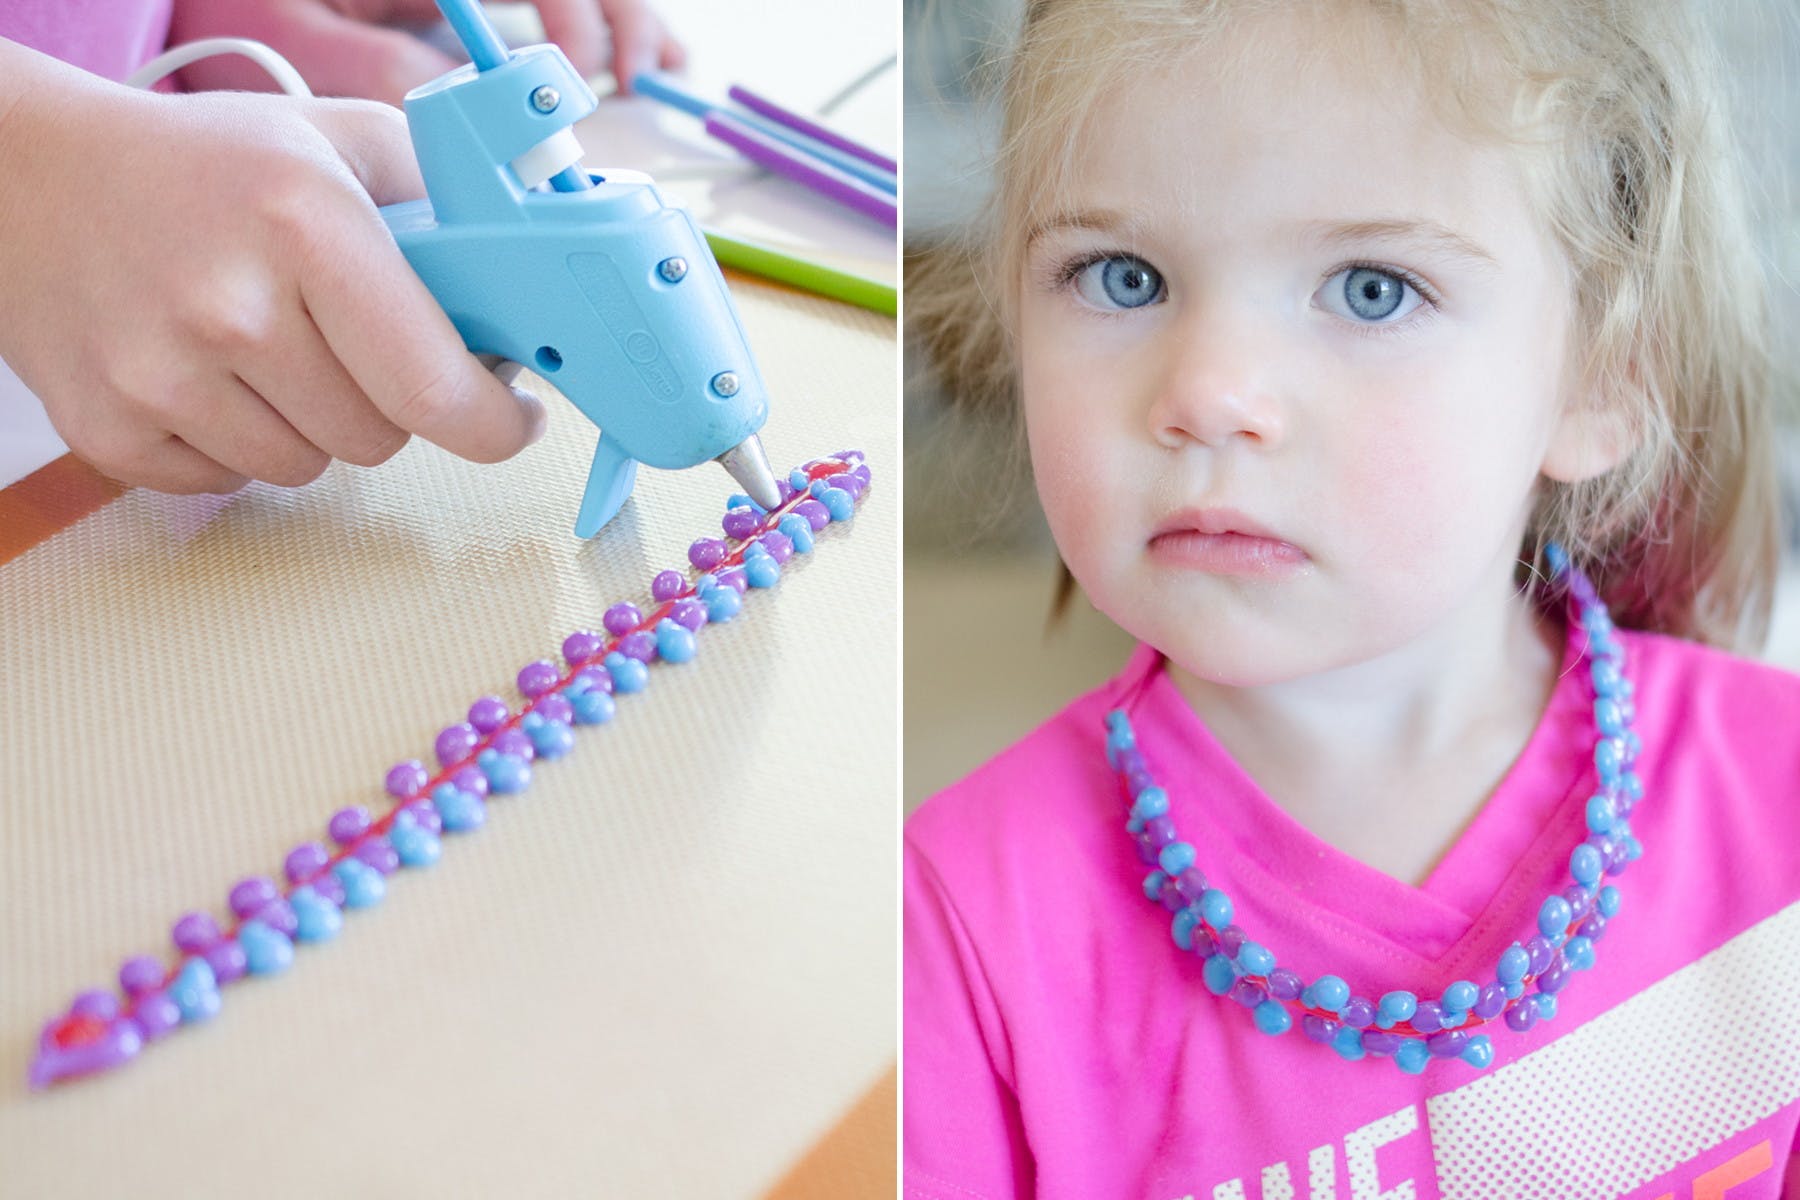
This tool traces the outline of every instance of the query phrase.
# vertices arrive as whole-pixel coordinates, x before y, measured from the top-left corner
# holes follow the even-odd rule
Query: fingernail
[[[533,445],[542,439],[547,431],[547,408],[538,396],[528,390],[514,386],[510,389],[522,405],[526,408],[530,418],[530,426],[525,446]]]

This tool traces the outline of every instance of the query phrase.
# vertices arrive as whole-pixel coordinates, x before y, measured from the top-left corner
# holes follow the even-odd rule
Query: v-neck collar
[[[1197,846],[1200,867],[1239,902],[1239,923],[1253,922],[1256,905],[1271,903],[1330,915],[1333,929],[1360,931],[1383,953],[1454,971],[1496,942],[1502,945],[1524,935],[1519,914],[1534,909],[1551,890],[1561,890],[1562,860],[1585,833],[1584,796],[1595,784],[1591,698],[1580,663],[1586,635],[1572,622],[1557,683],[1526,744],[1504,778],[1422,884],[1415,888],[1320,839],[1267,796],[1205,725],[1170,679],[1159,651],[1142,644],[1122,674],[1120,703],[1126,706],[1152,773],[1170,795],[1171,813],[1183,838]],[[1247,889],[1241,898],[1227,880]]]

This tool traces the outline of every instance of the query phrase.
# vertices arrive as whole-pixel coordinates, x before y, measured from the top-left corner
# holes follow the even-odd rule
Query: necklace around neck
[[[1308,983],[1233,922],[1233,903],[1199,870],[1197,848],[1179,838],[1169,811],[1169,795],[1153,780],[1124,708],[1110,711],[1106,752],[1129,807],[1126,829],[1151,872],[1143,880],[1144,895],[1172,914],[1171,935],[1178,948],[1201,957],[1206,988],[1249,1009],[1256,1028],[1273,1037],[1288,1033],[1297,1021],[1308,1039],[1331,1047],[1345,1059],[1390,1058],[1403,1070],[1417,1075],[1434,1059],[1458,1058],[1479,1069],[1491,1064],[1495,1052],[1485,1029],[1500,1022],[1519,1034],[1556,1015],[1557,997],[1576,971],[1594,966],[1594,946],[1621,905],[1617,887],[1602,880],[1619,874],[1643,852],[1628,820],[1644,789],[1634,769],[1642,744],[1631,723],[1635,715],[1632,684],[1623,674],[1624,651],[1608,612],[1591,582],[1554,542],[1545,549],[1555,579],[1567,585],[1588,644],[1584,650],[1594,691],[1596,791],[1586,802],[1587,836],[1569,854],[1570,885],[1546,898],[1538,911],[1537,932],[1503,950],[1487,983],[1458,979],[1433,1000],[1407,990],[1390,991],[1376,999],[1356,994],[1338,974],[1321,974]]]

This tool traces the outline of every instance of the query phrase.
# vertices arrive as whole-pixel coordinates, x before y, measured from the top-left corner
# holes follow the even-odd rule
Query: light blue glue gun
[[[571,127],[596,109],[597,99],[560,50],[547,44],[510,52],[473,0],[437,0],[473,61],[409,92],[403,104],[429,199],[392,205],[380,210],[402,252],[449,316],[468,347],[508,383],[523,365],[539,373],[600,428],[600,437],[575,525],[576,535],[589,538],[617,513],[631,492],[638,463],[670,470],[718,460],[758,505],[774,509],[781,498],[757,434],[768,414],[766,393],[716,262],[692,216],[665,203],[648,175],[626,171],[588,172]]]

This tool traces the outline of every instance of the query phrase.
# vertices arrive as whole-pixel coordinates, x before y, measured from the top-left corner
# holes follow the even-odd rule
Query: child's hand
[[[333,457],[368,466],[386,460],[415,433],[479,462],[505,459],[533,440],[543,426],[542,405],[502,385],[467,352],[450,322],[402,256],[376,212],[376,204],[424,194],[400,112],[369,102],[236,95],[168,96],[129,92],[0,40],[0,289],[0,355],[43,401],[58,432],[77,454],[121,481],[177,492],[232,490],[252,478],[293,486],[315,479]]]
[[[455,62],[410,34],[383,24],[434,21],[441,15],[430,0],[174,0],[170,44],[217,36],[247,37],[264,42],[288,59],[317,94],[375,98],[397,105],[408,90],[454,67]],[[647,69],[681,67],[686,54],[645,0],[538,0],[536,5],[550,40],[560,46],[584,77],[609,68],[627,92],[630,78]],[[240,58],[221,55],[184,68],[183,77],[190,87],[267,90],[272,86],[264,72]],[[606,30],[611,30],[612,55],[605,58]]]

